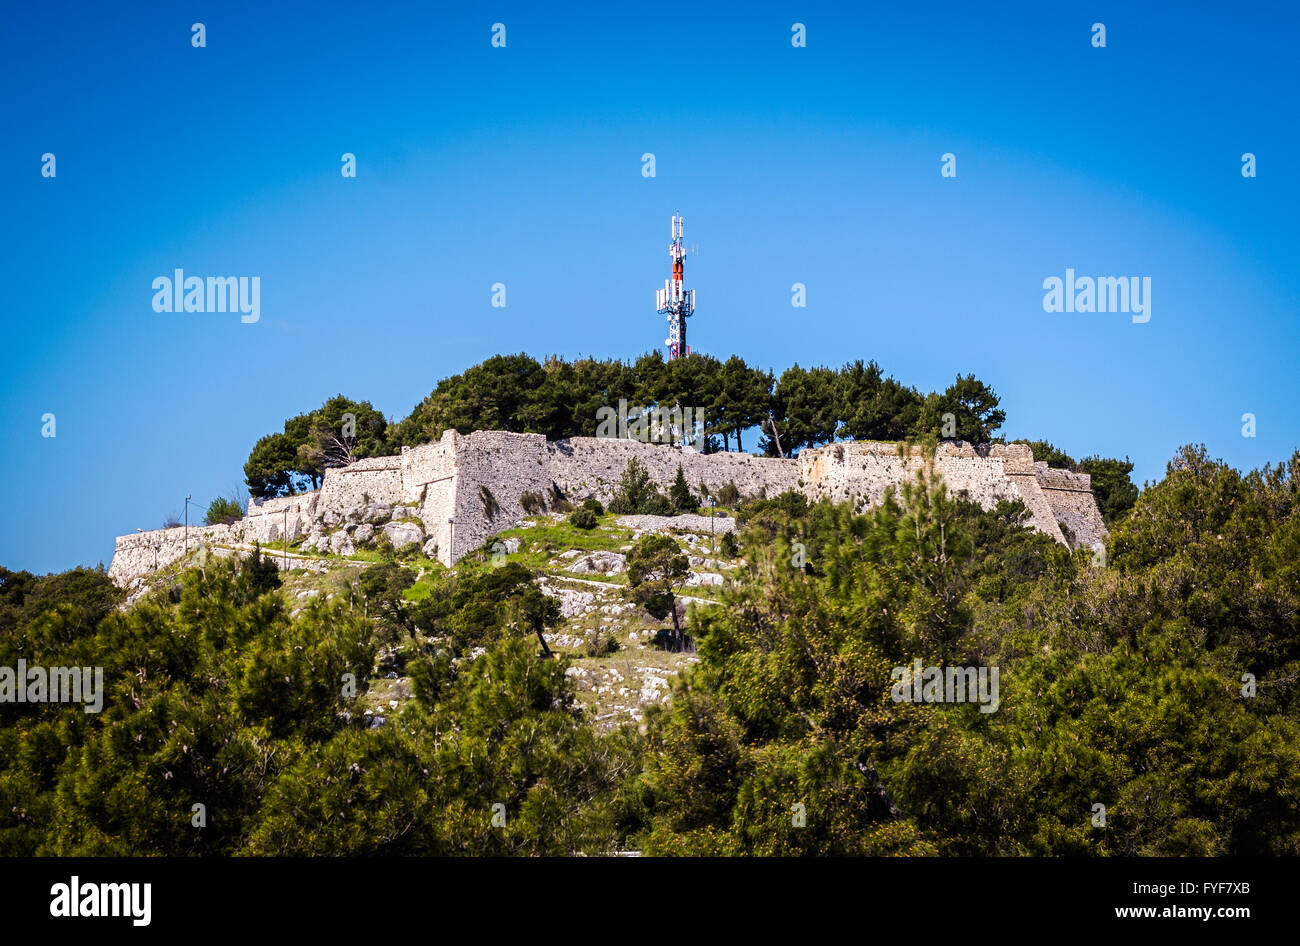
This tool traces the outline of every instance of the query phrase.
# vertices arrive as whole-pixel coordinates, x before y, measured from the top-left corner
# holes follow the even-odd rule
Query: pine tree
[[[669,498],[677,512],[681,513],[694,512],[700,505],[698,498],[692,493],[686,481],[682,467],[679,463],[674,481],[669,492]]]

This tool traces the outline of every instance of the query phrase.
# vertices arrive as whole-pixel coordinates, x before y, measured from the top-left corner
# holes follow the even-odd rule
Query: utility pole
[[[710,510],[710,534],[711,540],[710,542],[712,554],[716,557],[716,543],[714,537],[714,509],[715,501],[712,496],[706,496],[706,502]]]
[[[287,573],[288,569],[288,549],[289,543],[287,525],[288,506],[286,505],[284,512],[284,525],[283,529],[284,551],[284,566],[283,570]]]
[[[186,557],[188,553],[188,503],[191,499],[191,496],[187,494],[185,498],[185,509],[184,550]]]
[[[449,530],[449,537],[448,556],[449,566],[454,560],[454,516],[448,518]]]

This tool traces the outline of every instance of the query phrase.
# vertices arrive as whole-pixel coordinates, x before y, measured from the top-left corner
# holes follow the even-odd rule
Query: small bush
[[[597,516],[601,516],[605,514],[605,510],[603,506],[598,500],[593,497],[583,501],[582,508],[591,510]]]
[[[260,544],[255,542],[253,552],[240,563],[240,576],[255,596],[262,594],[280,587],[281,580],[278,568],[273,560],[262,555]]]
[[[659,492],[658,487],[651,481],[648,471],[634,456],[629,461],[609,506],[609,512],[619,515],[657,515],[670,516],[674,514],[674,508],[671,502]]]
[[[720,551],[722,555],[729,559],[733,559],[737,557],[739,553],[739,549],[737,541],[732,532],[723,533],[720,543]]]
[[[675,478],[669,492],[670,501],[676,512],[683,513],[695,512],[700,505],[700,500],[691,491],[685,478],[682,466],[678,464]]]
[[[571,525],[584,530],[594,529],[598,522],[597,515],[590,509],[584,506],[575,510],[569,515],[568,520]]]
[[[539,515],[546,512],[546,505],[542,494],[534,491],[524,491],[520,497],[520,503],[523,510],[530,515]]]
[[[728,481],[728,483],[718,489],[715,499],[719,505],[726,507],[734,507],[738,505],[740,501],[740,492],[734,481]]]
[[[787,490],[773,499],[761,499],[746,503],[737,519],[742,523],[747,522],[764,513],[774,512],[791,519],[803,519],[808,513],[808,504],[806,496],[794,490]]]
[[[585,650],[584,657],[597,658],[607,656],[617,652],[620,648],[619,642],[613,635],[606,632],[597,632],[588,640]]]
[[[206,512],[204,522],[207,525],[230,524],[238,521],[243,518],[243,510],[239,501],[233,497],[218,497],[211,502]]]

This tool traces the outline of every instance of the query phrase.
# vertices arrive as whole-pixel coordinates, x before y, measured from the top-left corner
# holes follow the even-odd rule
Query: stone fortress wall
[[[186,547],[277,542],[287,533],[291,543],[305,537],[305,548],[348,554],[354,539],[360,544],[383,532],[396,545],[416,540],[427,554],[448,565],[523,520],[523,494],[538,493],[549,505],[556,491],[573,504],[592,496],[607,504],[630,458],[638,458],[661,488],[670,485],[679,463],[693,490],[704,484],[711,493],[732,481],[743,494],[772,496],[794,488],[815,501],[824,497],[865,508],[881,502],[887,490],[915,477],[927,464],[918,449],[900,457],[897,443],[843,442],[805,450],[791,459],[758,457],[743,453],[702,454],[689,449],[625,439],[581,438],[548,442],[543,435],[480,431],[465,435],[448,430],[440,441],[402,449],[401,455],[360,460],[346,467],[327,470],[319,490],[249,506],[249,516],[229,526],[177,527],[118,537],[109,575],[123,586],[184,556]],[[1022,500],[1032,516],[1031,526],[1064,544],[1063,523],[1074,545],[1091,547],[1105,539],[1106,530],[1090,489],[1090,477],[1037,464],[1027,444],[977,446],[945,441],[934,451],[933,466],[951,492],[991,509],[1001,500]]]

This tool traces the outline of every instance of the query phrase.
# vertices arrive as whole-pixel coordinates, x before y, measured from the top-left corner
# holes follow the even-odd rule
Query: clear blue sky
[[[1137,481],[1158,478],[1180,443],[1197,442],[1242,469],[1288,458],[1300,440],[1297,371],[1297,10],[1290,4],[1007,3],[985,12],[970,4],[503,4],[44,3],[11,6],[0,29],[3,346],[0,564],[42,572],[110,560],[115,535],[158,526],[191,493],[201,505],[242,485],[242,464],[256,439],[339,391],[401,419],[440,379],[498,352],[635,357],[666,337],[652,294],[667,276],[669,216],[684,214],[699,308],[689,327],[692,348],[773,368],[873,358],[900,380],[930,391],[972,371],[1001,395],[1008,437],[1046,437],[1075,455],[1131,456]],[[1151,276],[1152,317],[1044,313],[1042,281],[1069,266],[1080,274]],[[179,267],[192,275],[261,277],[261,319],[153,312],[151,281]],[[790,307],[791,283],[807,284],[807,309]],[[939,176],[942,153],[957,155],[957,179]],[[492,283],[507,284],[507,308],[490,307]],[[340,176],[342,153],[356,153],[357,179]],[[807,48],[791,47],[791,23],[806,23]],[[192,22],[207,25],[207,48],[191,47]],[[1258,437],[1241,437],[1242,413],[1257,415]],[[1258,178],[1240,175],[1245,151],[1257,154]],[[1107,48],[1091,47],[1093,22],[1106,23]],[[506,23],[506,48],[490,46],[492,23]],[[56,154],[57,178],[40,176],[43,153]],[[657,177],[641,177],[642,153],[656,154]],[[57,415],[57,437],[40,436],[45,412]]]

